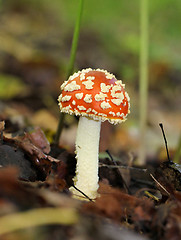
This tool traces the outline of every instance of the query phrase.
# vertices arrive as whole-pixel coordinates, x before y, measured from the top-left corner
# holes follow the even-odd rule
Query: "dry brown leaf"
[[[1,160],[3,166],[11,165],[15,165],[16,167],[20,168],[20,178],[25,180],[29,180],[33,181],[38,180],[44,181],[47,176],[50,172],[52,167],[52,163],[56,163],[57,164],[61,162],[61,161],[50,156],[44,153],[41,148],[46,149],[46,151],[49,151],[49,146],[44,139],[46,137],[42,137],[42,133],[38,130],[32,138],[31,134],[27,133],[23,136],[19,136],[15,137],[10,136],[3,137],[3,145],[1,146],[1,152],[6,156]],[[7,161],[2,160],[6,157]],[[27,169],[23,164],[26,163]],[[36,145],[40,145],[40,147],[34,145],[34,142]],[[36,140],[34,140],[34,136],[36,136]],[[40,136],[38,137],[39,132]],[[30,170],[30,175],[29,173]]]
[[[4,121],[0,121],[0,131],[3,131],[5,126],[5,122]]]
[[[37,111],[33,116],[31,120],[32,124],[38,126],[42,127],[44,129],[49,129],[53,131],[56,131],[56,127],[58,123],[58,121],[55,117],[55,116],[45,109],[40,109],[42,110]]]
[[[16,168],[10,167],[6,167],[8,168],[1,168],[0,171],[0,190],[1,194],[0,197],[0,201],[5,200],[8,202],[12,202],[11,203],[18,208],[22,209],[26,209],[30,207],[35,204],[37,206],[39,205],[38,201],[39,202],[35,192],[30,190],[30,189],[25,188],[18,180],[18,171]]]
[[[37,147],[43,151],[44,153],[48,154],[50,151],[50,144],[47,139],[44,133],[41,129],[40,127],[36,127],[34,131],[30,133],[26,133],[26,136],[29,140],[30,138],[31,143],[32,143]]]
[[[100,186],[99,191],[100,197],[96,199],[96,201],[92,203],[93,202],[86,203],[84,206],[84,210],[85,210],[92,213],[93,212],[99,215],[110,218],[116,221],[122,221],[129,218],[136,221],[143,220],[150,220],[151,222],[152,217],[149,217],[152,212],[154,215],[154,208],[153,204],[150,200],[146,199],[143,198],[143,199],[132,196],[110,186],[102,183],[100,183]]]

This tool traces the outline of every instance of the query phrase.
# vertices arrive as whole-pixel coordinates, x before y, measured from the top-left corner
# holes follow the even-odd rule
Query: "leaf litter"
[[[13,136],[12,134],[6,133],[5,122],[1,120],[0,125],[1,136],[0,151],[0,159],[1,163],[0,174],[0,195],[1,215],[0,222],[1,224],[0,233],[2,237],[13,233],[15,237],[22,231],[26,232],[28,228],[35,226],[40,226],[44,229],[48,224],[47,236],[51,236],[52,230],[56,228],[57,234],[64,234],[67,239],[74,239],[69,236],[72,234],[83,239],[94,239],[99,236],[103,239],[126,239],[127,235],[131,239],[179,239],[181,235],[181,193],[177,189],[180,184],[177,179],[180,175],[173,172],[174,167],[170,172],[170,167],[169,163],[162,163],[157,166],[150,166],[146,169],[127,166],[119,161],[113,163],[109,156],[100,160],[100,179],[99,196],[95,202],[80,201],[72,199],[68,189],[72,182],[72,178],[75,173],[75,166],[76,162],[74,154],[70,153],[65,149],[54,145],[50,145],[42,130],[38,126],[21,135]],[[107,232],[108,236],[101,230],[105,225],[118,235],[112,236],[109,231]],[[94,228],[96,232],[89,238],[89,234],[90,228]],[[127,169],[126,174],[121,175],[120,168]],[[93,221],[96,221],[98,225],[94,226]],[[128,183],[125,189],[124,182]],[[69,231],[64,229],[69,226]],[[13,225],[13,219],[17,219]],[[165,175],[165,170],[169,173]]]

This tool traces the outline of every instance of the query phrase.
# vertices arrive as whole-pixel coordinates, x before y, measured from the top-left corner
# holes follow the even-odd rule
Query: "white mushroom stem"
[[[76,171],[76,175],[74,179],[74,185],[80,190],[84,193],[90,198],[93,199],[97,197],[97,190],[99,186],[98,183],[98,171],[99,149],[99,144],[101,124],[101,121],[93,120],[89,118],[85,117],[80,117],[78,125],[76,140],[76,154],[77,162]],[[80,193],[74,189],[71,189],[72,192],[77,195],[81,196],[81,193]]]

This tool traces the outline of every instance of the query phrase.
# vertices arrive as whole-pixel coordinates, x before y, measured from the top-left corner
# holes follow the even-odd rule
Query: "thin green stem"
[[[145,163],[145,138],[147,119],[147,108],[148,88],[148,47],[149,41],[148,37],[149,33],[149,11],[148,0],[140,0],[140,90],[139,88],[140,94],[140,104],[139,109],[140,107],[140,152],[138,161],[141,165]]]
[[[174,163],[179,163],[179,162],[181,155],[181,134],[178,141],[177,149],[176,147],[176,152],[174,158]]]
[[[82,19],[83,6],[84,0],[79,0],[78,13],[76,22],[74,32],[72,43],[70,56],[70,60],[68,66],[66,79],[73,73],[75,60],[77,49],[80,32],[81,19]],[[62,132],[65,115],[66,114],[60,113],[59,121],[58,125],[57,130],[54,141],[55,144],[58,144],[61,133]]]
[[[71,50],[70,59],[67,72],[67,80],[69,76],[73,73],[75,60],[77,49],[78,43],[80,32],[81,19],[82,19],[83,6],[84,0],[79,0],[78,14],[76,23],[73,37]]]

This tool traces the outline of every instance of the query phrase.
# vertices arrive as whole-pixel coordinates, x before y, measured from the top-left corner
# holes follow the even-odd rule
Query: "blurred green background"
[[[77,67],[87,67],[87,63],[93,67],[98,66],[114,70],[127,79],[134,81],[132,76],[135,76],[138,65],[139,43],[139,1],[99,0],[85,0],[84,9],[77,62]],[[39,50],[39,53],[45,54],[41,48],[60,59],[66,61],[69,54],[70,44],[76,17],[77,15],[78,1],[74,0],[55,0],[51,2],[47,0],[8,0],[2,1],[1,8],[1,31],[4,31],[9,35],[16,37],[19,45],[24,43],[27,47],[32,47],[32,50]],[[181,4],[179,0],[172,1],[168,0],[162,0],[158,1],[154,0],[149,2],[150,22],[150,61],[162,63],[172,68],[180,70],[181,34],[179,26],[181,21]],[[28,55],[28,52],[24,53],[18,53],[18,55]],[[3,44],[1,44],[1,51],[3,51]],[[6,41],[2,39],[3,34],[0,41]],[[18,50],[13,49],[14,53]]]
[[[1,0],[0,13],[0,98],[2,102],[11,101],[15,104],[23,101],[26,106],[30,107],[33,113],[41,109],[48,109],[53,114],[54,120],[58,118],[57,97],[60,91],[59,86],[65,79],[70,53],[71,43],[78,7],[78,0],[56,0],[52,1],[46,0]],[[75,70],[89,67],[96,68],[102,68],[114,73],[119,79],[123,79],[131,99],[131,114],[126,124],[128,137],[123,136],[129,143],[129,149],[138,147],[136,143],[139,132],[139,105],[138,101],[139,69],[140,12],[140,1],[100,0],[85,0],[80,36],[75,66]],[[181,89],[181,60],[180,56],[181,50],[181,33],[180,29],[181,17],[181,1],[162,0],[158,1],[152,0],[149,4],[149,91],[148,114],[148,151],[156,150],[153,146],[163,145],[158,123],[162,121],[166,128],[171,146],[175,148],[179,138],[181,127],[180,119],[181,101],[180,93]],[[122,127],[118,126],[114,137],[115,141],[122,139]],[[115,145],[112,138],[109,143]],[[117,144],[115,148],[123,146]],[[48,126],[42,125],[46,128],[52,128]]]

